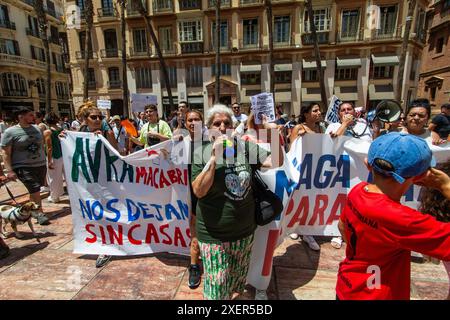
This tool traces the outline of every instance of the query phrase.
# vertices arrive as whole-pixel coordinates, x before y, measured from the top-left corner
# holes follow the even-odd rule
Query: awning
[[[246,65],[241,64],[240,67],[240,72],[261,72],[261,66],[260,64]]]
[[[307,61],[304,59],[302,59],[303,66],[303,69],[315,69],[317,68],[317,64],[315,60],[311,61]],[[326,68],[326,60],[321,60],[321,66],[322,68]]]
[[[280,71],[292,71],[292,64],[290,63],[288,64],[275,64],[274,66],[274,70],[275,72]]]
[[[395,65],[399,64],[399,57],[397,56],[374,56],[372,53],[371,57],[374,65]]]
[[[342,101],[357,101],[358,99],[358,95],[357,88],[354,88],[357,90],[341,90],[341,87],[339,86],[335,86],[334,89],[334,94]],[[347,87],[342,87],[345,88],[349,88]]]
[[[321,99],[320,88],[302,88],[301,94],[302,94],[301,98],[302,102],[316,102],[321,101]]]
[[[203,104],[204,102],[204,101],[203,97],[189,97],[188,95],[188,103],[191,104]]]
[[[337,66],[338,68],[353,67],[360,67],[362,63],[360,58],[355,58],[343,59],[337,58]]]
[[[388,85],[379,85],[369,84],[369,100],[393,100],[395,99],[392,85],[386,86]]]

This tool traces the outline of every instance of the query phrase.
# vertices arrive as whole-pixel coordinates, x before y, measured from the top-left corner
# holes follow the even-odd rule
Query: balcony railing
[[[363,40],[364,30],[350,30],[346,32],[342,32],[338,33],[337,42],[356,42],[361,41]]]
[[[143,57],[148,56],[149,52],[151,56],[151,50],[149,47],[148,50],[149,51],[143,50],[140,48],[135,48],[131,47],[129,48],[130,54],[130,56],[135,57]]]
[[[35,37],[40,38],[39,31],[34,29],[28,28],[26,28],[26,33],[27,35]]]
[[[60,100],[68,100],[70,99],[69,95],[68,95],[62,94],[64,95],[57,95],[57,99]],[[89,86],[88,87],[89,89]]]
[[[240,39],[239,44],[239,48],[243,50],[247,50],[256,49],[261,47],[261,44],[259,40],[255,43],[250,43],[246,42],[245,43],[243,39]]]
[[[85,57],[85,51],[76,51],[76,59],[84,59]],[[97,53],[92,51],[89,51],[88,54],[89,59],[92,59],[97,58]]]
[[[221,42],[220,51],[230,51],[232,46],[231,40],[224,44],[222,43]],[[215,52],[216,50],[216,48],[215,41],[211,43],[210,44],[210,51]]]
[[[287,40],[289,41],[276,41],[278,42],[274,41],[273,44],[274,48],[287,48],[292,46],[292,44],[291,40]]]
[[[6,20],[0,19],[0,27],[3,28],[11,29],[12,30],[16,30],[16,26],[15,23],[8,20]]]
[[[174,12],[173,0],[153,0],[153,13],[169,13]],[[180,10],[181,8],[181,1],[180,3]]]
[[[59,39],[60,38],[50,37],[49,41],[54,44],[59,45],[61,45]]]
[[[3,89],[3,94],[4,96],[19,97],[27,97],[28,95],[27,91],[14,90],[10,90],[6,88]]]
[[[396,29],[395,28],[383,29],[379,29],[373,30],[371,36],[371,40],[388,40],[401,39],[401,34],[402,28],[400,27]]]
[[[127,8],[127,17],[135,16],[139,16],[140,14],[137,8],[133,5],[133,1],[128,1]],[[148,12],[148,8],[147,1],[143,1],[144,10],[145,8]]]
[[[329,31],[325,31],[323,32],[316,32],[317,38],[319,44],[325,44],[329,43]],[[303,45],[313,45],[314,43],[313,38],[311,33],[307,33],[302,35],[302,41]]]
[[[122,85],[122,81],[120,80],[111,80],[109,81],[108,82],[108,88],[111,89],[117,89],[121,88]]]
[[[107,7],[103,8],[98,8],[97,10],[97,14],[99,18],[113,18],[117,17],[117,13],[116,8],[110,7]]]
[[[227,8],[231,7],[231,0],[221,0],[221,8]],[[208,8],[215,8],[216,6],[217,0],[208,0]]]
[[[179,0],[179,6],[181,11],[186,10],[194,10],[201,9],[201,0]]]
[[[240,6],[255,5],[259,4],[263,4],[264,0],[240,0]]]
[[[110,48],[108,49],[102,49],[100,50],[100,54],[101,58],[115,58],[119,57],[120,54],[121,56],[121,51],[116,48]]]
[[[7,64],[26,66],[35,67],[43,69],[47,68],[46,67],[46,63],[41,61],[27,58],[23,57],[19,55],[12,55],[1,53],[0,54],[0,62]]]
[[[203,42],[189,42],[187,43],[181,43],[181,50],[182,54],[191,53],[203,53]]]
[[[62,65],[55,65],[55,70],[60,73],[66,73],[66,70],[64,66]]]

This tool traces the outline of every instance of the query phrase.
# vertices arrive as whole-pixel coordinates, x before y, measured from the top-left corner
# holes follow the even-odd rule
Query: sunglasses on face
[[[104,116],[102,115],[90,115],[89,117],[90,119],[95,121],[96,120],[103,120],[104,118]]]
[[[227,127],[231,126],[231,122],[227,120],[223,121],[217,121],[213,122],[212,126],[213,125],[215,127],[220,127],[222,123],[223,123],[225,127]]]

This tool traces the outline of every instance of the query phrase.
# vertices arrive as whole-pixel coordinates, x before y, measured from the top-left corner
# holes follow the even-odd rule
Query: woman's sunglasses
[[[90,115],[89,117],[90,119],[95,121],[96,120],[103,120],[104,118],[104,116],[102,115]]]

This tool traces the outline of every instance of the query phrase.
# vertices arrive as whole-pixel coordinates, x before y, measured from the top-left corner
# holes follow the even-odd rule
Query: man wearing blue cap
[[[400,200],[413,183],[438,189],[446,198],[450,199],[450,178],[442,171],[432,168],[434,161],[432,154],[425,140],[410,134],[398,133],[389,133],[378,138],[371,145],[366,163],[373,176],[373,183],[362,182],[354,187],[348,195],[347,203],[340,217],[339,228],[347,244],[345,260],[340,263],[336,291],[337,299],[381,299],[408,300],[410,296],[410,259],[411,251],[416,251],[445,261],[450,259],[450,223],[441,223],[431,217],[401,204]]]

